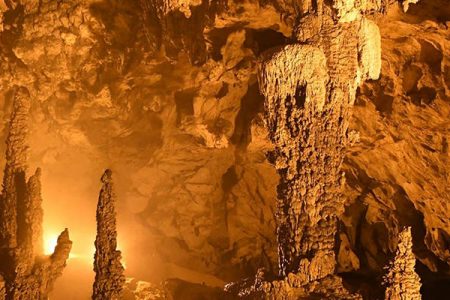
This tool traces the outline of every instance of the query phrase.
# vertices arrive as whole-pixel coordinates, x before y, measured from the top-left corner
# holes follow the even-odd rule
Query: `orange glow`
[[[53,254],[55,248],[57,244],[58,234],[47,234],[49,235],[44,235],[44,253],[45,255],[49,255]],[[75,253],[74,254],[72,250],[71,253],[69,255],[69,259],[70,259],[76,258],[81,257]]]
[[[55,246],[56,248],[58,236],[57,234],[45,234],[43,243],[44,245],[44,254],[47,255],[51,255],[54,251]]]
[[[55,248],[57,244],[57,240],[59,235],[58,233],[50,232],[45,232],[43,240],[44,254],[49,255],[53,254]],[[76,253],[72,250],[69,256],[69,259],[78,258],[84,259],[84,260],[93,262],[95,250],[95,247],[92,241],[92,245],[83,245],[84,253]],[[123,251],[120,245],[120,241],[119,241],[117,249],[122,251],[122,257],[121,261],[124,268],[126,268],[126,263]]]
[[[121,251],[121,263],[124,269],[126,269],[126,267],[127,269],[125,256],[124,251],[125,253],[123,246],[122,248],[123,244],[123,240],[119,237],[117,243],[117,250]]]

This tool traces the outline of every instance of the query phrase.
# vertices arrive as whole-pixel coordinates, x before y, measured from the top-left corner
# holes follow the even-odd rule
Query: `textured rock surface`
[[[229,295],[225,294],[220,288],[209,287],[204,284],[196,284],[177,279],[169,279],[158,285],[143,281],[138,281],[128,277],[124,289],[124,300],[151,300],[180,299],[189,300],[206,299],[223,300],[230,299]]]
[[[160,287],[148,282],[135,280],[134,278],[127,278],[124,286],[123,299],[128,300],[160,300],[167,299],[167,295],[163,288]]]
[[[360,299],[358,295],[352,295],[343,288],[341,280],[335,277],[337,221],[344,210],[342,191],[344,177],[341,168],[346,152],[347,134],[352,106],[355,100],[357,87],[365,78],[378,79],[381,67],[380,36],[377,25],[362,16],[358,10],[364,11],[366,7],[357,7],[348,12],[347,6],[336,0],[331,4],[337,11],[332,11],[329,6],[321,4],[303,10],[294,32],[299,43],[285,47],[262,63],[260,78],[261,93],[266,97],[265,107],[269,136],[276,149],[271,155],[273,162],[281,177],[278,188],[277,227],[279,266],[279,274],[285,278],[281,281],[263,282],[253,289],[270,299],[296,299],[315,295],[323,298]]]
[[[418,300],[422,299],[420,292],[421,283],[420,282],[420,278],[415,271],[416,260],[412,248],[412,241],[411,228],[407,227],[399,235],[399,240],[395,257],[388,267],[387,266],[388,272],[384,278],[384,284],[386,285],[385,298],[386,300],[395,299],[414,299]]]
[[[5,299],[6,297],[6,291],[4,279],[1,276],[0,281],[0,299]]]
[[[46,299],[53,286],[54,282],[62,273],[69,255],[72,243],[69,238],[67,229],[60,234],[53,253],[50,257],[43,256],[42,237],[42,225],[43,217],[40,178],[40,169],[26,182],[28,147],[27,139],[28,129],[28,115],[30,110],[31,102],[28,91],[22,87],[16,87],[13,92],[13,106],[6,143],[6,163],[3,180],[3,189],[0,198],[0,272],[4,281],[0,289],[3,299]]]
[[[297,7],[285,1],[228,1],[226,9],[205,4],[190,6],[191,17],[176,9],[164,16],[138,1],[109,1],[67,1],[51,9],[51,1],[41,1],[41,12],[32,14],[32,6],[23,14],[0,1],[3,18],[1,37],[0,112],[2,135],[6,139],[5,125],[12,107],[10,91],[14,83],[26,86],[36,101],[32,107],[31,163],[43,166],[44,195],[50,195],[60,204],[47,217],[64,216],[70,226],[72,238],[95,232],[95,196],[99,192],[94,180],[106,165],[117,171],[118,214],[120,237],[132,229],[138,238],[128,234],[123,253],[130,275],[157,283],[166,278],[176,277],[201,284],[220,286],[225,282],[254,275],[258,267],[265,267],[269,274],[278,273],[275,225],[277,173],[264,156],[271,147],[262,119],[264,98],[260,95],[257,80],[257,62],[265,50],[291,44]],[[348,272],[344,279],[359,289],[367,289],[368,300],[381,285],[382,268],[394,252],[400,227],[411,226],[418,271],[422,279],[424,292],[448,286],[449,197],[448,186],[449,53],[448,36],[449,7],[446,0],[426,0],[410,5],[407,13],[400,7],[372,20],[379,27],[381,36],[382,70],[380,80],[364,83],[357,94],[348,134],[351,145],[343,164],[346,180],[343,198],[348,199],[343,219],[338,225],[338,255],[337,270]],[[367,11],[378,10],[385,1],[354,1],[366,3]],[[76,212],[81,207],[92,212],[81,225]],[[342,15],[352,16],[352,1],[341,2],[349,4]],[[373,65],[363,66],[360,73],[370,73]],[[32,56],[33,51],[46,54]],[[313,2],[301,1],[307,6]]]
[[[433,25],[420,26],[397,21],[390,24],[384,23],[380,26],[385,33],[382,44],[384,52],[382,76],[379,84],[369,83],[363,86],[355,108],[351,129],[358,131],[359,139],[347,157],[347,175],[352,202],[348,209],[348,214],[353,214],[352,219],[356,220],[355,214],[357,209],[363,208],[360,212],[362,232],[357,234],[365,237],[361,248],[366,254],[364,260],[373,267],[381,265],[371,258],[379,257],[386,250],[394,251],[395,237],[399,233],[401,226],[412,226],[413,238],[419,260],[433,270],[437,270],[439,264],[435,257],[448,264],[447,235],[449,224],[446,217],[449,208],[447,202],[438,199],[446,199],[448,188],[448,152],[447,147],[449,106],[448,102],[449,92],[444,71],[448,63],[448,52],[444,52],[449,42],[440,38],[445,30]],[[367,230],[387,237],[374,244]],[[343,223],[350,225],[347,217]],[[415,30],[414,34],[407,33]]]
[[[121,253],[117,248],[116,214],[115,209],[115,196],[113,186],[111,170],[106,170],[101,179],[103,185],[99,197],[96,216],[97,224],[97,234],[95,242],[94,270],[96,274],[93,289],[93,294],[92,299],[98,300],[105,299],[117,300],[122,298],[122,292],[125,282],[124,269],[121,263]]]

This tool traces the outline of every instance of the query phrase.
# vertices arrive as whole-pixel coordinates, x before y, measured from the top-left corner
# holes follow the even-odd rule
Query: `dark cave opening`
[[[289,42],[289,39],[279,32],[273,29],[262,29],[264,30],[246,29],[246,40],[244,44],[245,47],[252,49],[253,53],[257,56],[268,50],[279,46],[284,45]]]
[[[178,126],[180,125],[184,118],[188,117],[193,116],[194,112],[193,101],[197,91],[196,89],[186,89],[188,90],[184,90],[175,92],[174,97],[176,108],[177,113],[177,117],[176,121]]]

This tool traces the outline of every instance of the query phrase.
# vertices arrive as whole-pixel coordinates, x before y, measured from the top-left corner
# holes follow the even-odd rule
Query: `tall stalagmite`
[[[97,234],[95,242],[96,251],[95,253],[94,270],[96,274],[93,289],[93,294],[92,299],[97,300],[109,299],[113,300],[117,299],[121,299],[122,291],[125,282],[125,278],[123,274],[124,269],[121,263],[121,252],[117,250],[116,214],[115,209],[115,195],[113,190],[112,173],[110,169],[106,170],[101,178],[103,185],[99,197],[96,216],[97,222]]]
[[[412,241],[411,228],[407,226],[399,235],[399,241],[395,257],[388,267],[388,272],[384,278],[384,284],[386,285],[385,300],[420,300],[421,298],[420,290],[421,286],[420,278],[415,271],[415,266],[416,260],[413,252],[412,251]]]
[[[341,196],[341,188],[344,182],[344,175],[341,171],[347,140],[347,132],[351,108],[354,102],[357,88],[362,79],[369,77],[377,79],[380,71],[380,35],[375,24],[361,16],[345,23],[329,12],[321,16],[311,15],[307,21],[300,20],[296,33],[300,44],[286,46],[263,63],[260,76],[261,90],[266,98],[266,116],[271,140],[275,144],[274,161],[281,178],[278,193],[279,200],[277,213],[280,274],[285,276],[292,272],[299,272],[307,277],[306,281],[317,280],[334,273],[336,259],[334,254],[337,219],[344,208],[344,200]],[[317,24],[316,28],[310,24]]]
[[[365,17],[366,13],[382,8],[371,5],[371,0],[359,6],[352,1],[305,1],[300,9],[293,35],[298,42],[267,54],[261,65],[259,79],[261,92],[265,97],[266,122],[275,150],[269,155],[280,175],[280,183],[278,187],[277,230],[280,281],[260,283],[246,292],[250,293],[255,290],[263,291],[267,298],[291,299],[314,294],[329,299],[352,299],[360,297],[349,293],[343,288],[341,279],[335,275],[337,221],[344,208],[344,200],[341,192],[345,177],[341,169],[346,150],[348,125],[358,86],[365,78],[378,79],[381,67],[380,33],[377,24]]]
[[[52,288],[55,280],[62,274],[72,246],[67,229],[63,231],[59,237],[54,253],[48,257],[42,255],[42,225],[43,217],[40,176],[41,170],[37,169],[34,175],[26,182],[28,147],[27,143],[28,127],[28,116],[31,104],[30,97],[27,89],[22,87],[15,88],[14,101],[7,140],[6,155],[6,163],[3,181],[3,189],[0,200],[0,272],[3,278],[5,288],[3,293],[0,285],[0,299],[45,299]]]

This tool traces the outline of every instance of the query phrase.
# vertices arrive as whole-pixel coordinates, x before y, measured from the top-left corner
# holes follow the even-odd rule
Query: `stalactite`
[[[281,177],[279,188],[278,221],[278,234],[280,273],[284,276],[292,272],[304,275],[306,283],[334,274],[336,261],[334,252],[337,219],[344,207],[341,190],[344,179],[341,167],[345,154],[349,117],[356,93],[356,89],[362,79],[369,77],[374,79],[378,78],[380,70],[380,36],[374,23],[361,16],[350,21],[338,22],[332,20],[340,15],[339,9],[336,16],[331,13],[320,16],[313,16],[304,22],[300,22],[295,33],[300,44],[289,45],[263,63],[260,76],[261,90],[266,98],[266,116],[272,142],[275,144],[275,165]]]
[[[341,166],[346,153],[347,133],[352,106],[355,100],[357,88],[364,78],[378,79],[381,67],[380,38],[378,27],[361,13],[367,7],[358,7],[336,0],[327,4],[319,1],[303,7],[294,32],[297,43],[286,46],[265,58],[261,64],[259,80],[261,92],[265,97],[266,124],[269,130],[269,136],[275,147],[270,156],[280,176],[280,183],[278,188],[277,227],[280,280],[256,284],[248,291],[263,291],[267,299],[295,299],[301,295],[319,295],[327,299],[360,299],[359,295],[350,294],[342,285],[342,280],[335,275],[337,221],[344,208],[342,189],[345,179]]]
[[[368,35],[364,34],[358,39],[360,33],[374,24],[364,18],[347,23],[336,23],[326,15],[321,18],[320,30],[315,33],[309,27],[296,29],[303,44],[289,45],[263,63],[260,76],[261,90],[266,98],[266,116],[271,139],[275,146],[275,165],[281,177],[279,188],[278,219],[278,237],[280,272],[284,277],[291,272],[298,272],[305,275],[307,281],[319,279],[334,273],[336,221],[345,206],[341,195],[341,187],[345,179],[340,169],[345,155],[348,125],[351,108],[355,99],[356,89],[363,76],[377,78],[380,71],[379,41],[371,42],[373,37],[379,38],[379,34]],[[370,33],[378,28],[370,27]],[[374,43],[378,48],[373,49]]]
[[[111,170],[106,170],[101,179],[103,185],[99,197],[96,216],[97,222],[97,236],[95,242],[96,251],[95,253],[94,270],[96,274],[93,289],[93,294],[92,299],[98,300],[109,299],[121,299],[122,291],[125,282],[125,278],[123,274],[124,269],[120,262],[121,258],[121,252],[117,250],[116,214],[115,211],[115,196],[113,188],[112,175]]]
[[[27,159],[28,153],[27,135],[28,131],[28,116],[30,108],[30,99],[28,91],[21,86],[15,90],[13,109],[9,126],[9,132],[6,144],[6,163],[4,175],[3,188],[0,200],[0,272],[4,280],[4,299],[46,299],[53,286],[54,281],[61,275],[70,252],[72,243],[69,238],[67,229],[59,236],[57,245],[53,254],[49,257],[42,256],[42,228],[43,212],[41,206],[42,200],[41,196],[40,169],[26,182]],[[2,292],[0,287],[0,297]]]
[[[385,296],[385,300],[420,300],[421,298],[420,290],[421,286],[420,278],[415,271],[416,260],[412,249],[413,245],[412,241],[411,228],[407,226],[399,235],[399,240],[395,257],[387,268],[388,272],[384,277],[384,284],[386,287]]]
[[[204,29],[209,25],[213,24],[215,15],[225,7],[225,1],[187,0],[140,0],[139,4],[142,9],[142,15],[143,27],[149,46],[152,51],[158,51],[163,50],[167,57],[176,60],[180,52],[187,53],[192,64],[197,65],[203,65],[207,60],[207,51],[206,42],[203,36]]]

